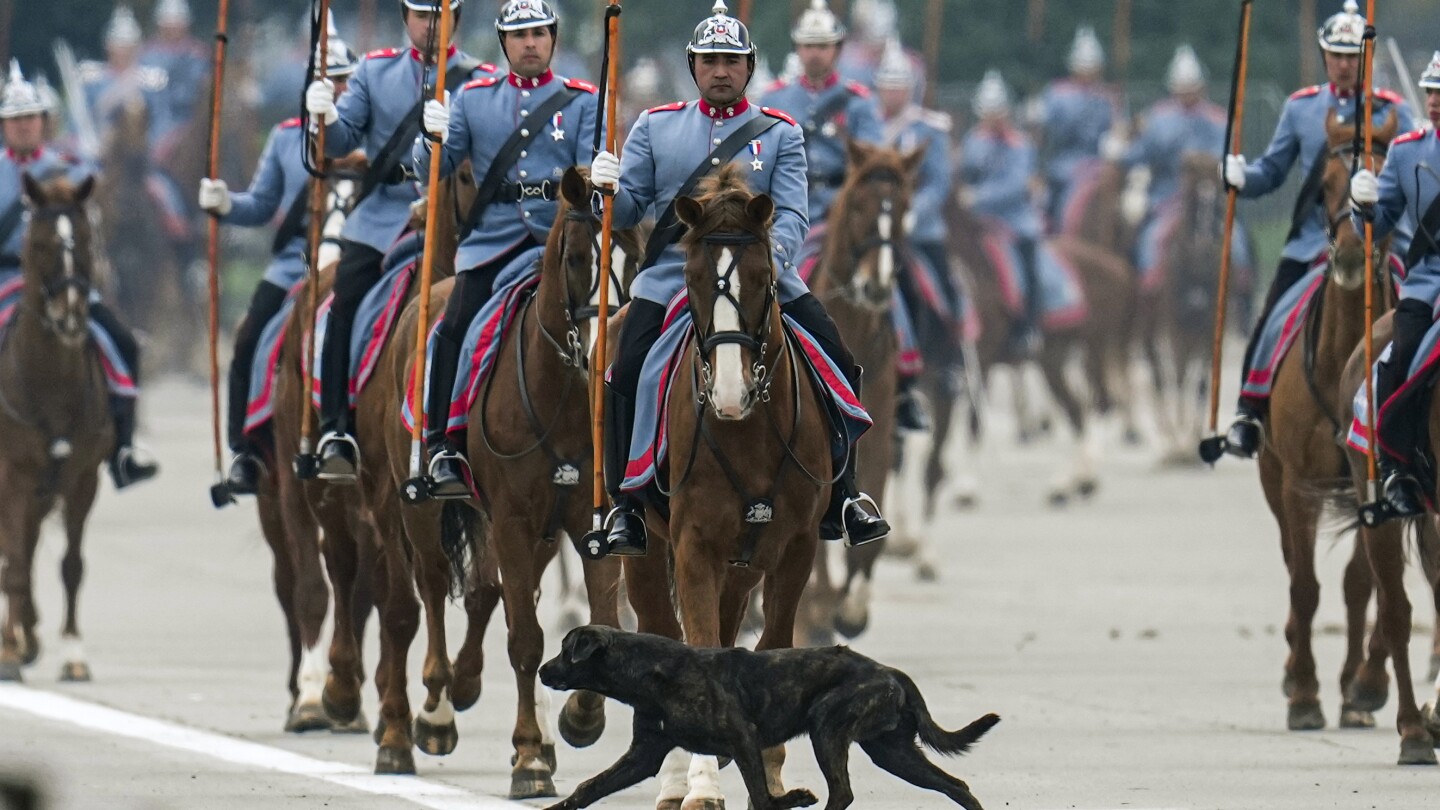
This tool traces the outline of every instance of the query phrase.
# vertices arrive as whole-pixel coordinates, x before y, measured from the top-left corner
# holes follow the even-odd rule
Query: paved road
[[[1042,508],[1040,488],[1054,450],[1043,446],[1010,451],[1000,460],[978,512],[949,516],[942,525],[940,582],[917,585],[903,562],[882,565],[872,630],[854,646],[913,675],[942,724],[954,727],[992,710],[1005,719],[968,757],[948,762],[989,808],[1418,808],[1440,793],[1440,769],[1399,769],[1392,708],[1380,713],[1378,730],[1288,734],[1280,689],[1286,584],[1273,523],[1263,505],[1253,465],[1226,462],[1213,471],[1158,471],[1148,452],[1128,451],[1104,462],[1102,490],[1094,501],[1059,512]],[[50,645],[23,687],[0,688],[0,771],[41,774],[59,808],[505,807],[514,690],[500,633],[491,631],[485,697],[459,720],[462,744],[446,759],[418,755],[419,779],[370,777],[374,749],[366,737],[283,735],[285,643],[268,578],[270,561],[250,506],[217,513],[208,506],[208,426],[203,392],[171,384],[151,390],[148,441],[167,467],[164,480],[122,495],[104,491],[92,520],[81,622],[96,679],[86,686],[58,685],[59,537],[48,527],[38,575],[42,639]],[[1340,574],[1352,541],[1343,538],[1321,549],[1323,594],[1317,647],[1329,720],[1338,717]],[[879,772],[857,749],[852,765],[859,808],[930,808],[952,806]],[[559,789],[564,793],[618,755],[628,736],[627,717],[612,706],[611,731],[594,749],[560,751]],[[805,743],[792,746],[788,783],[824,787]],[[651,808],[655,787],[652,780],[604,804],[616,808]],[[1432,619],[1419,579],[1411,579],[1422,634]],[[734,807],[743,801],[738,776],[728,770],[723,778]],[[1426,640],[1415,637],[1412,659],[1420,660]],[[558,612],[547,603],[543,616],[552,628]],[[367,688],[367,714],[375,717],[374,696]]]

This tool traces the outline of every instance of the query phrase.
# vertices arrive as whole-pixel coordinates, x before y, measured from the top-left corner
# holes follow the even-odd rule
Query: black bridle
[[[1327,214],[1327,234],[1328,246],[1327,250],[1330,263],[1334,264],[1335,256],[1340,230],[1351,218],[1350,205],[1342,203],[1338,209],[1338,213],[1332,216]],[[1353,162],[1357,159],[1354,144],[1348,142],[1332,147],[1326,154],[1325,159]],[[1371,157],[1383,163],[1388,153],[1388,144],[1373,143],[1371,149]],[[1348,201],[1350,193],[1351,173],[1347,171],[1342,200]],[[1322,187],[1319,203],[1324,204],[1324,192]],[[1383,253],[1378,251],[1377,246],[1376,261],[1383,257]]]
[[[876,301],[868,300],[862,295],[855,282],[857,278],[854,271],[865,258],[886,248],[890,249],[897,262],[901,261],[901,242],[896,233],[903,228],[894,218],[896,195],[893,191],[882,196],[880,203],[880,214],[891,216],[892,222],[889,237],[879,233],[877,216],[874,234],[851,246],[849,257],[852,276],[846,283],[838,287],[835,294],[860,307],[874,309],[885,309],[890,305],[889,288],[884,300]],[[865,173],[855,181],[857,186],[883,182],[892,184],[897,188],[902,185],[902,178],[891,168],[882,168]]]
[[[747,322],[745,310],[734,293],[734,277],[748,248],[758,244],[768,245],[767,241],[752,233],[743,231],[710,232],[699,239],[706,248],[708,258],[714,248],[735,248],[729,266],[722,271],[717,267],[717,276],[712,290],[710,321],[702,327],[692,299],[690,306],[700,342],[696,358],[705,387],[701,392],[702,401],[713,379],[713,371],[708,358],[721,345],[734,344],[750,349],[754,355],[751,371],[755,381],[757,398],[768,402],[774,369],[767,368],[766,361],[772,336],[771,308],[776,299],[778,282],[773,272],[766,287],[759,323],[752,328]],[[739,319],[740,330],[715,331],[715,306],[723,299],[733,304]]]
[[[64,334],[59,324],[51,317],[49,304],[73,290],[83,299],[88,299],[91,291],[91,283],[86,273],[80,273],[77,265],[74,273],[55,272],[53,267],[40,275],[40,291],[45,305],[39,315],[46,328],[56,335]],[[82,222],[87,215],[83,206],[75,202],[57,205],[43,205],[31,210],[31,228],[38,222],[54,223],[63,217],[68,218],[72,224],[70,236],[59,235],[57,227],[56,237],[61,253],[61,262],[67,255],[74,267],[77,255],[74,231],[76,222]]]

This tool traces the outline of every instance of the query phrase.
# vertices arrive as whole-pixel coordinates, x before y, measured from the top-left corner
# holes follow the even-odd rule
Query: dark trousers
[[[257,348],[262,332],[273,317],[282,307],[288,295],[287,290],[267,281],[261,281],[253,294],[246,314],[237,331],[228,382],[227,440],[231,449],[237,453],[247,449],[248,443],[243,432],[249,402],[252,371]]]
[[[495,283],[499,274],[523,253],[540,245],[529,236],[522,242],[488,262],[458,273],[441,323],[437,331],[430,360],[426,428],[427,440],[432,446],[443,440],[446,434],[461,347],[472,322],[493,296]]]
[[[355,313],[365,296],[381,277],[383,254],[364,244],[342,240],[341,253],[336,272],[333,298],[321,356],[321,432],[349,433],[349,393],[350,339]]]
[[[1253,368],[1258,342],[1267,321],[1279,298],[1307,273],[1311,263],[1290,259],[1282,259],[1279,264],[1262,309],[1252,327],[1252,332],[1244,354],[1241,373],[1242,386]],[[1240,409],[1258,416],[1263,415],[1264,405],[1242,395],[1240,401]]]
[[[1020,271],[1026,285],[1026,293],[1024,303],[1024,327],[1038,330],[1040,324],[1041,291],[1037,261],[1037,240],[1020,236],[1017,240],[1017,248],[1020,259]]]
[[[1421,436],[1426,416],[1418,406],[1429,401],[1427,396],[1409,395],[1400,407],[1384,410],[1384,404],[1405,384],[1411,364],[1433,322],[1431,305],[1423,301],[1406,298],[1398,304],[1393,317],[1394,331],[1389,358],[1379,365],[1376,382],[1375,403],[1384,419],[1376,422],[1381,441],[1378,446],[1385,458],[1403,464],[1413,457]]]

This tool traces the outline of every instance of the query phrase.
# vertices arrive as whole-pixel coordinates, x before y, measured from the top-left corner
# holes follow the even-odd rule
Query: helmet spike
[[[827,5],[826,0],[811,0],[810,6],[812,10],[821,11],[827,10]]]
[[[7,81],[9,83],[24,82],[24,76],[20,64],[17,58],[12,58],[9,67],[9,75]]]
[[[728,7],[724,0],[717,0],[712,7],[712,14],[717,15],[723,15],[728,14]]]
[[[1357,0],[1345,0],[1343,7],[1344,11],[1349,14],[1357,14],[1359,10],[1359,6]]]

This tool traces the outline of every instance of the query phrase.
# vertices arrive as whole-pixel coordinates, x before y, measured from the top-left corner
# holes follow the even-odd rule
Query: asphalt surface
[[[1329,730],[1288,733],[1280,687],[1287,585],[1274,524],[1263,504],[1254,465],[1226,460],[1215,470],[1160,468],[1151,449],[1115,451],[1101,465],[1101,489],[1092,501],[1057,511],[1044,507],[1042,488],[1058,449],[1050,442],[1019,449],[1002,440],[977,511],[947,513],[937,532],[940,581],[920,584],[904,561],[882,562],[871,629],[853,646],[912,675],[941,724],[954,728],[992,710],[1004,719],[968,756],[941,764],[964,778],[988,809],[1420,808],[1440,794],[1440,768],[1397,768],[1393,699],[1371,731],[1336,731],[1343,646],[1340,576],[1352,539],[1323,540],[1320,555],[1322,594],[1316,644]],[[201,389],[163,382],[147,392],[147,444],[165,465],[164,478],[123,494],[103,491],[89,529],[80,623],[96,680],[84,685],[59,684],[60,535],[47,523],[36,575],[44,652],[21,686],[0,687],[0,772],[39,780],[55,808],[498,808],[506,805],[514,688],[498,621],[487,639],[486,691],[477,707],[459,716],[460,747],[447,758],[417,754],[419,778],[369,776],[375,749],[367,736],[282,734],[288,649],[269,580],[270,560],[250,504],[217,513],[209,506],[208,399]],[[952,805],[880,772],[857,748],[851,761],[857,808],[938,808]],[[628,742],[628,716],[611,703],[609,731],[597,746],[580,752],[561,744],[556,784],[562,794],[612,761]],[[1417,623],[1411,658],[1423,678],[1433,615],[1424,585],[1412,571],[1410,582]],[[824,790],[806,741],[791,744],[786,784]],[[652,808],[657,785],[654,779],[601,804],[617,808]],[[730,768],[721,777],[732,807],[744,806],[738,775]],[[555,629],[560,608],[546,599],[541,618]],[[373,668],[376,648],[373,622],[365,662]],[[366,685],[366,715],[376,716],[374,690]],[[558,649],[559,633],[549,633],[547,655]],[[417,643],[409,659],[415,671],[423,654]],[[422,692],[412,675],[412,701]]]

